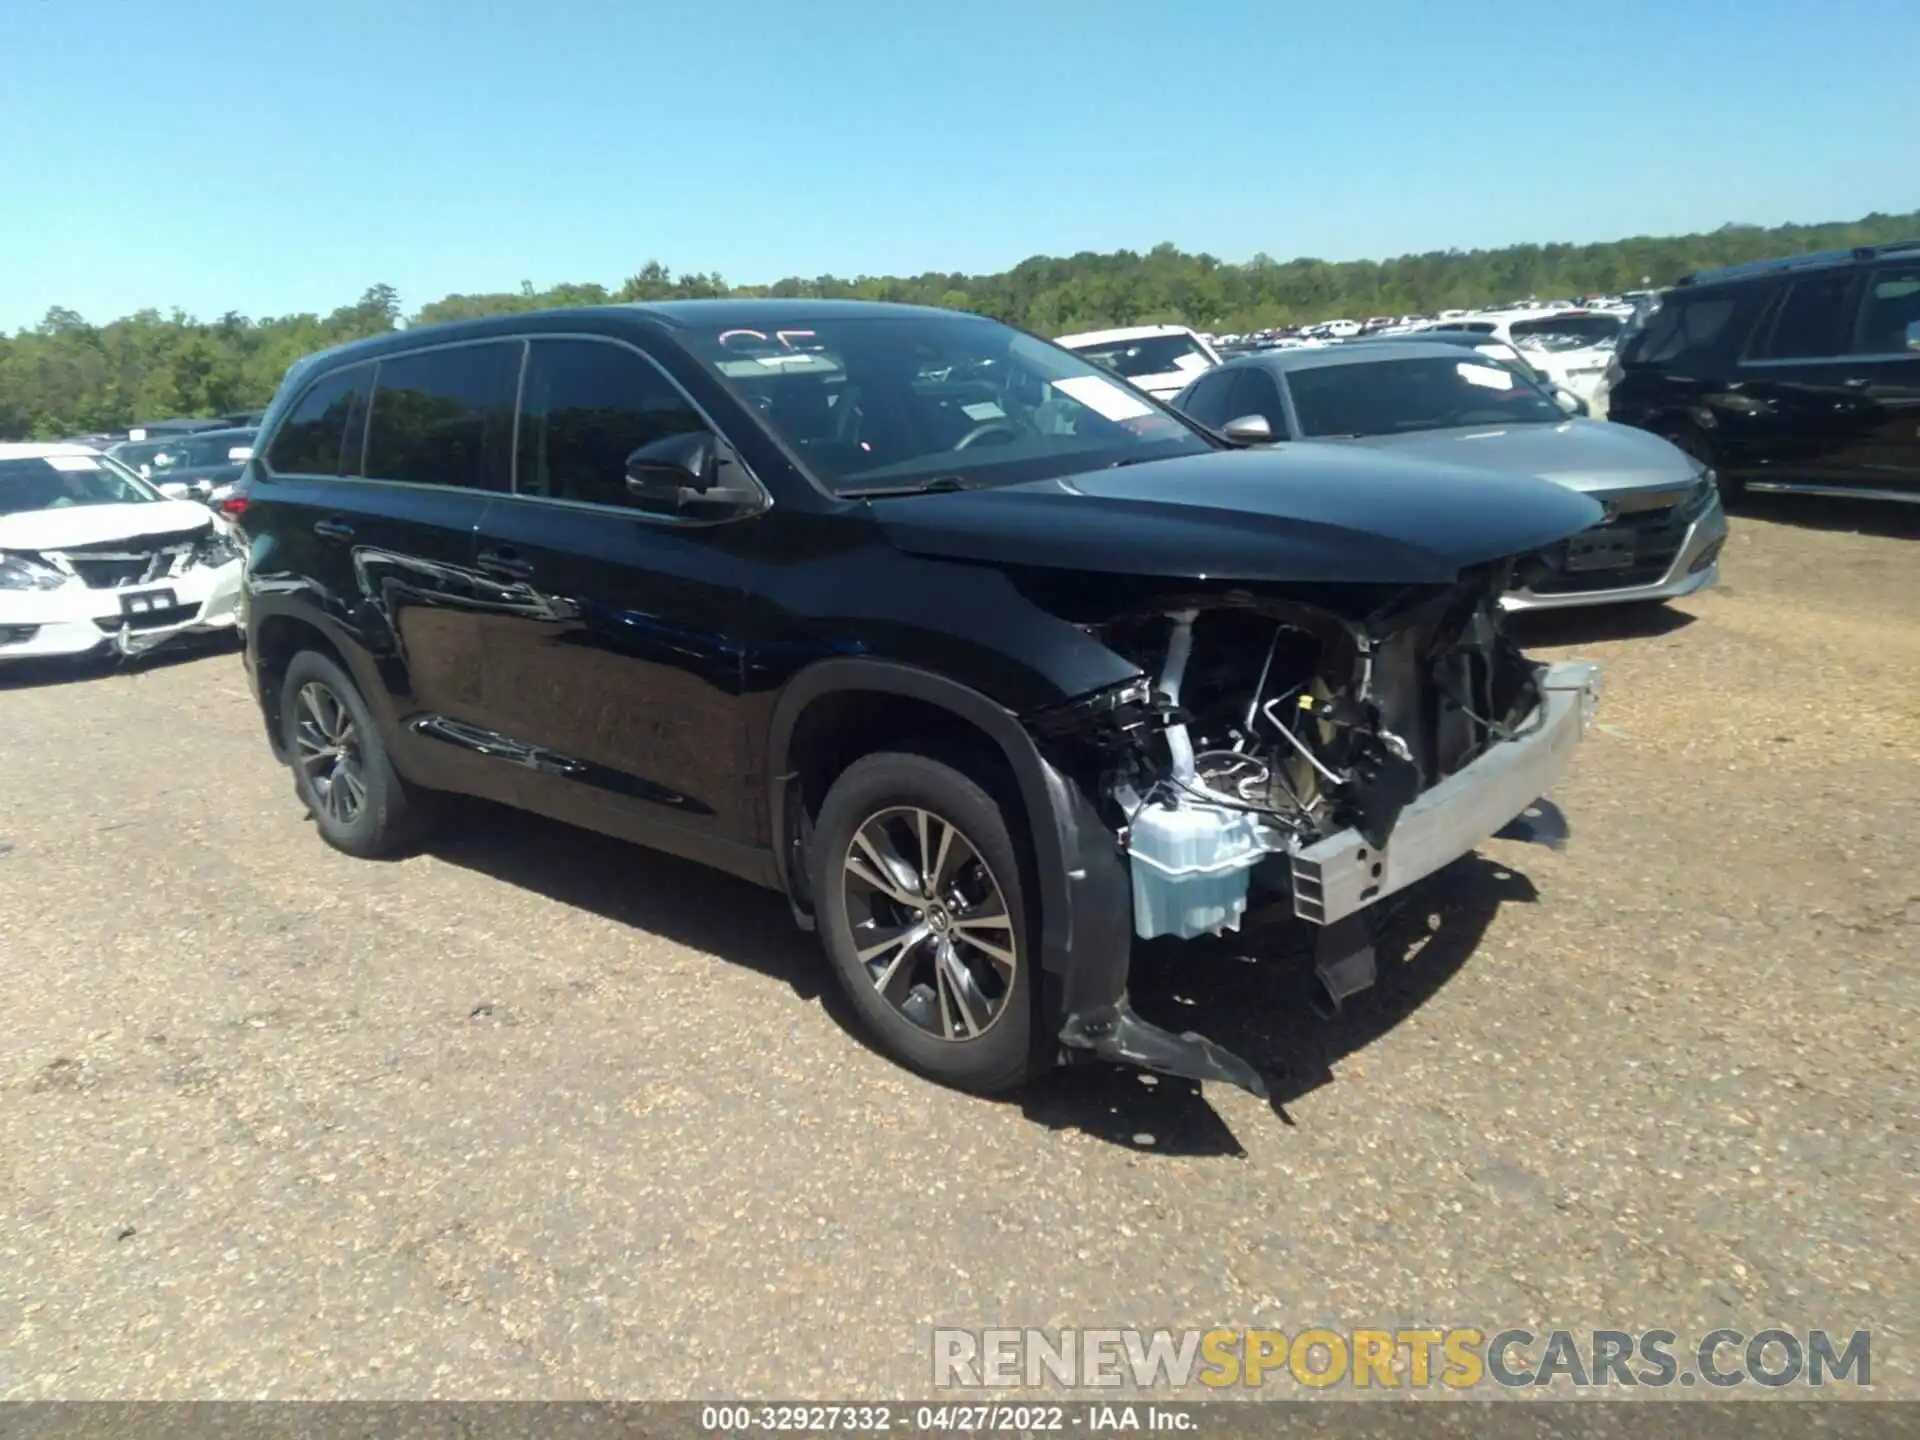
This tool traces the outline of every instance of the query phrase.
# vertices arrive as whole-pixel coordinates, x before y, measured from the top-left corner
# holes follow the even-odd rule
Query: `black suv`
[[[1920,499],[1920,240],[1734,266],[1691,274],[1663,293],[1623,339],[1602,386],[1609,418],[1661,433],[1715,469],[1727,490],[1782,491],[1875,498]]]
[[[1007,1088],[1063,1056],[1098,1056],[1263,1089],[1256,1070],[1202,1039],[1155,1029],[1126,1003],[1132,939],[1219,933],[1268,891],[1320,928],[1320,973],[1333,1000],[1371,981],[1370,907],[1454,859],[1533,805],[1569,762],[1598,695],[1591,666],[1531,666],[1503,636],[1497,601],[1523,557],[1598,522],[1597,504],[1549,481],[1424,466],[1337,447],[1235,448],[1067,351],[989,319],[938,310],[867,304],[733,301],[574,309],[407,331],[312,356],[288,374],[229,510],[249,537],[246,661],[270,739],[327,842],[365,856],[419,841],[441,791],[484,796],[709,863],[786,894],[884,1047],[924,1073],[975,1089]]]

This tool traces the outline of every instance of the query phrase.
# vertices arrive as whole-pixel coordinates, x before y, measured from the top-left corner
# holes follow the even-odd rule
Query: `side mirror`
[[[1587,416],[1590,412],[1590,408],[1585,400],[1565,389],[1556,387],[1553,392],[1554,401],[1562,411],[1571,416]]]
[[[1906,349],[1911,352],[1920,352],[1920,320],[1909,321],[1905,329]]]
[[[168,482],[166,483],[157,483],[155,487],[166,498],[174,500],[183,500],[192,498],[189,486],[182,482]]]
[[[745,477],[729,446],[713,433],[703,430],[677,433],[643,445],[629,454],[625,464],[626,489],[645,509],[683,514],[690,519],[718,520],[758,513],[765,505],[764,493]]]
[[[1222,437],[1235,444],[1250,445],[1269,443],[1275,439],[1271,424],[1263,415],[1250,414],[1228,421],[1221,430]]]

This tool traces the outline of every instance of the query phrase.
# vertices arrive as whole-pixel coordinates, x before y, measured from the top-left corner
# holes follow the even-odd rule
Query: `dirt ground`
[[[1332,1023],[1309,1014],[1297,936],[1284,926],[1142,957],[1140,1008],[1275,1068],[1276,1102],[1105,1067],[1058,1073],[1013,1102],[970,1099],[908,1076],[858,1042],[813,950],[776,897],[679,861],[482,807],[426,854],[389,864],[350,861],[320,844],[270,757],[231,650],[75,679],[50,671],[0,675],[0,1086],[0,1397],[925,1397],[934,1325],[1600,1328],[1872,1330],[1874,1394],[1920,1398],[1920,568],[1915,515],[1802,499],[1736,516],[1719,588],[1662,610],[1535,618],[1519,628],[1535,652],[1605,662],[1602,720],[1557,798],[1574,830],[1564,851],[1493,841],[1397,923],[1378,987]]]

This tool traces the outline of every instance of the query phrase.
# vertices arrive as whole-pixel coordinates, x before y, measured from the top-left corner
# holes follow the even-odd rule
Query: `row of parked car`
[[[1513,607],[1614,599],[1710,580],[1724,527],[1712,469],[1649,432],[1582,421],[1530,374],[1464,343],[1424,336],[1193,362],[1152,353],[1142,374],[1181,376],[1169,406],[1123,377],[1131,342],[1081,337],[1082,351],[955,311],[846,302],[742,300],[589,307],[411,329],[311,356],[290,370],[220,511],[164,496],[112,456],[74,445],[0,450],[0,654],[45,632],[83,641],[237,620],[264,734],[324,841],[353,856],[383,855],[423,842],[449,793],[482,796],[714,865],[784,894],[883,1050],[946,1083],[999,1091],[1064,1060],[1094,1058],[1266,1091],[1258,1065],[1140,1017],[1127,1000],[1133,942],[1221,934],[1269,900],[1310,926],[1321,996],[1331,1009],[1374,982],[1373,928],[1398,895],[1493,835],[1559,839],[1565,830],[1545,795],[1569,766],[1597,711],[1597,668],[1529,662],[1502,625]],[[1704,329],[1765,371],[1805,279],[1844,274],[1849,346],[1879,342],[1919,247],[1694,280],[1623,346],[1618,401]]]
[[[1602,377],[1631,317],[1598,309],[1489,311],[1458,319],[1418,321],[1363,328],[1353,322],[1329,322],[1352,327],[1346,331],[1309,327],[1298,333],[1227,343],[1180,325],[1139,326],[1062,336],[1058,342],[1085,353],[1103,355],[1112,368],[1161,398],[1171,398],[1200,366],[1215,366],[1224,358],[1248,354],[1418,336],[1447,340],[1464,338],[1581,400],[1580,413],[1587,413],[1597,399]]]
[[[1920,255],[1917,241],[1819,253],[1695,273],[1667,291],[1416,317],[1327,322],[1290,336],[1233,337],[1233,346],[1180,326],[1152,326],[1061,337],[1062,341],[1164,399],[1175,401],[1201,373],[1229,358],[1414,340],[1465,345],[1534,381],[1572,414],[1616,420],[1658,434],[1715,471],[1725,491],[1749,489],[1893,499],[1920,499]]]
[[[1362,321],[1338,318],[1291,327],[1279,327],[1242,334],[1202,335],[1209,344],[1224,353],[1403,334],[1426,329],[1464,327],[1483,333],[1507,329],[1515,322],[1525,322],[1503,338],[1521,339],[1532,346],[1535,337],[1595,338],[1610,332],[1598,325],[1561,325],[1561,318],[1601,316],[1624,322],[1650,301],[1657,292],[1635,291],[1620,295],[1592,294],[1580,298],[1543,301],[1531,298],[1469,309],[1442,309],[1431,315],[1374,316]]]

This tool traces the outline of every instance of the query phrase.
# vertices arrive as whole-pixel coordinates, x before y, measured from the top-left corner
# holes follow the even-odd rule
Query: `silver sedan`
[[[1529,583],[1505,597],[1506,608],[1520,610],[1674,599],[1715,583],[1728,527],[1713,473],[1659,436],[1567,412],[1572,399],[1553,396],[1522,370],[1458,346],[1412,341],[1250,354],[1197,378],[1171,403],[1194,420],[1241,442],[1295,440],[1377,447],[1434,462],[1437,485],[1456,467],[1530,473],[1591,495],[1606,507],[1604,522],[1552,548]]]

